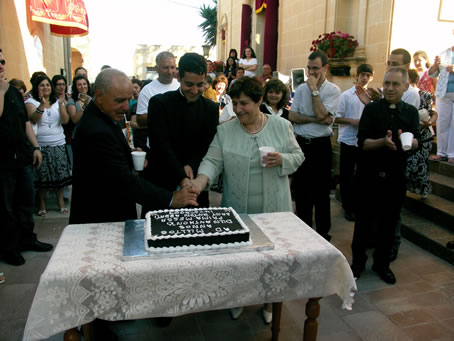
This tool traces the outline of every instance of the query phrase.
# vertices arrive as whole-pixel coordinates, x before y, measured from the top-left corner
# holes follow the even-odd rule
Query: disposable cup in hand
[[[133,151],[132,154],[134,169],[137,171],[141,171],[144,169],[144,165],[146,154],[146,152],[140,151]]]
[[[261,160],[261,163],[262,167],[266,167],[266,165],[263,161],[263,157],[267,155],[269,154],[267,153],[275,152],[275,148],[270,146],[264,146],[259,148]]]
[[[411,149],[413,138],[413,134],[410,132],[405,132],[400,135],[401,142],[402,144],[402,149],[406,151]]]

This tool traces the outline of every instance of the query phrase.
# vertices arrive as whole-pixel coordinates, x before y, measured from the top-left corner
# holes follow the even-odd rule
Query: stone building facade
[[[60,74],[65,69],[64,48],[64,40],[62,37],[51,35],[49,24],[33,21],[31,20],[28,6],[28,1],[18,0],[0,0],[0,46],[8,63],[6,75],[8,79],[16,78],[24,81],[28,90],[32,88],[29,81],[30,77],[33,72],[41,70],[47,73],[51,77],[56,74]]]
[[[218,20],[217,55],[219,60],[226,60],[229,49],[234,48],[241,52],[247,41],[255,50],[259,62],[258,75],[266,58],[267,30],[278,32],[276,46],[271,53],[275,54],[275,69],[281,73],[289,75],[292,69],[305,67],[312,41],[325,32],[340,31],[350,33],[360,42],[353,57],[343,61],[332,61],[333,65],[346,64],[351,66],[351,74],[354,78],[356,66],[361,63],[366,62],[373,65],[377,73],[373,85],[379,86],[383,78],[386,59],[391,50],[398,48],[406,48],[411,54],[418,50],[425,50],[431,59],[441,51],[454,44],[454,11],[449,11],[448,0],[325,0],[320,1],[304,0],[218,0]],[[331,77],[332,80],[344,90],[351,87],[353,77]],[[270,9],[276,12],[276,20],[269,20],[267,13]],[[244,30],[250,24],[250,39],[244,39]]]

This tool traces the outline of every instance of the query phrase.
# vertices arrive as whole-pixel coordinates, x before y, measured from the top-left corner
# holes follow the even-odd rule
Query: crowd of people
[[[256,213],[293,211],[292,198],[298,216],[329,242],[331,238],[330,194],[332,187],[332,147],[333,123],[339,124],[338,141],[340,145],[340,191],[345,218],[354,222],[352,272],[359,279],[367,261],[366,250],[373,238],[375,248],[373,269],[387,284],[397,282],[389,264],[397,257],[400,238],[400,212],[407,189],[420,195],[423,200],[431,191],[428,175],[428,163],[436,122],[437,154],[433,159],[454,163],[454,92],[453,47],[445,51],[431,64],[424,50],[415,52],[413,57],[404,49],[394,49],[388,57],[386,72],[380,89],[369,86],[374,77],[373,65],[363,64],[358,66],[353,86],[344,92],[327,79],[328,59],[323,51],[314,51],[308,56],[305,82],[292,91],[280,79],[273,79],[271,66],[264,63],[261,76],[257,76],[258,62],[253,48],[245,47],[239,60],[237,50],[231,49],[223,71],[214,70],[212,62],[195,53],[187,53],[179,59],[178,69],[175,56],[166,50],[156,56],[157,79],[146,83],[105,65],[91,85],[84,67],[76,68],[70,92],[65,77],[56,74],[52,79],[42,72],[33,73],[31,90],[28,94],[24,82],[14,79],[8,83],[4,78],[6,61],[0,49],[0,124],[1,154],[5,161],[0,168],[0,255],[8,264],[23,265],[22,250],[49,251],[52,245],[39,242],[33,230],[34,188],[38,194],[38,216],[46,216],[46,192],[56,191],[59,212],[66,215],[64,188],[72,184],[70,224],[121,221],[137,218],[136,203],[142,204],[142,216],[150,210],[185,207],[210,207],[208,188],[223,183],[221,206],[233,207],[238,213]],[[139,173],[134,171],[126,121],[131,121],[133,149],[147,151],[145,169]],[[410,150],[404,150],[399,137],[404,131],[414,134]],[[269,145],[275,149],[262,158],[259,148]],[[265,322],[271,322],[270,304],[264,308]],[[239,317],[242,308],[232,310],[232,316]],[[416,69],[409,69],[412,61]]]

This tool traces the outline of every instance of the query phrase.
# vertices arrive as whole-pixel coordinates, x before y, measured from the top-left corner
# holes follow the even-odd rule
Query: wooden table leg
[[[77,328],[73,328],[68,330],[64,333],[64,341],[81,341],[81,336]]]
[[[279,339],[280,325],[282,306],[282,302],[277,302],[279,303],[273,303],[272,306],[273,319],[272,322],[272,341],[278,341]]]
[[[92,322],[82,325],[82,331],[84,339],[84,341],[94,341],[94,331],[93,322]],[[78,329],[79,328],[74,328],[67,330],[64,334],[64,341],[81,341],[81,334]]]
[[[317,319],[319,315],[320,311],[320,307],[319,300],[322,298],[320,297],[316,298],[310,298],[306,305],[306,314],[307,318],[304,325],[304,332],[303,341],[315,341],[317,337],[318,322]]]
[[[94,324],[95,323],[92,322],[82,325],[82,330],[84,337],[84,341],[93,341],[95,340],[94,333]]]

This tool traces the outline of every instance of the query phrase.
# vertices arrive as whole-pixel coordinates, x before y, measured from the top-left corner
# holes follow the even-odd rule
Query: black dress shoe
[[[399,250],[391,250],[390,258],[390,262],[392,262],[396,260],[397,259],[398,251]]]
[[[354,222],[355,220],[355,215],[352,211],[348,210],[345,210],[344,213],[344,217],[347,221]]]
[[[23,265],[25,262],[25,260],[22,255],[18,252],[9,252],[7,253],[3,253],[1,257],[5,262],[11,265],[18,266]]]
[[[159,327],[168,327],[172,321],[174,319],[171,317],[156,317],[158,318],[154,318],[154,319]]]
[[[329,241],[333,238],[332,237],[331,235],[327,233],[328,234],[319,234],[324,238],[329,242],[331,242]]]
[[[361,265],[353,263],[351,266],[351,268],[353,275],[356,279],[358,279],[360,278],[360,274],[365,270],[365,265]]]
[[[396,282],[396,278],[394,274],[389,267],[381,267],[373,265],[372,268],[373,271],[376,272],[383,281],[389,284],[395,284]]]
[[[117,336],[109,327],[109,322],[108,322],[104,320],[96,319],[93,321],[94,333],[94,340],[113,341],[118,341],[118,337]]]
[[[37,240],[34,241],[23,245],[21,249],[23,251],[27,251],[29,250],[37,252],[47,252],[52,250],[53,248],[54,247],[50,244],[41,242]]]

